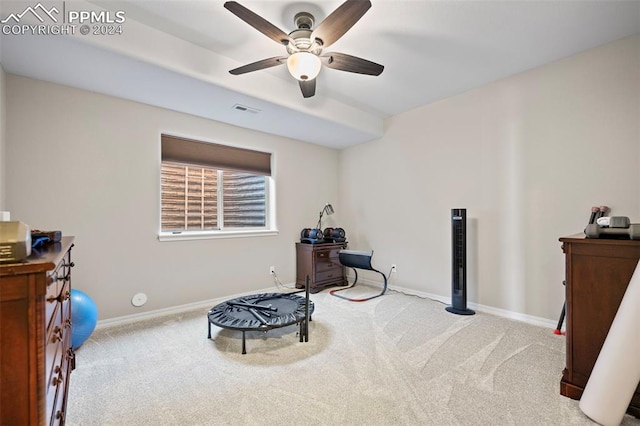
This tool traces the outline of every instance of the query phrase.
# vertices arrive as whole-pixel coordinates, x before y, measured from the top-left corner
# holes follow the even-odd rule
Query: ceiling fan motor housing
[[[286,45],[286,49],[289,54],[300,52],[308,52],[313,54],[318,55],[322,52],[322,44],[317,42],[319,40],[311,40],[312,30],[310,29],[298,29],[293,31],[288,35],[294,40],[294,44],[290,43]]]

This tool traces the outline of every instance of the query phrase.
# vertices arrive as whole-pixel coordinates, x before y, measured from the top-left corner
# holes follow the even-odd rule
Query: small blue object
[[[72,346],[73,350],[79,348],[84,342],[93,332],[97,323],[98,315],[98,310],[93,300],[85,293],[72,288],[71,293]]]

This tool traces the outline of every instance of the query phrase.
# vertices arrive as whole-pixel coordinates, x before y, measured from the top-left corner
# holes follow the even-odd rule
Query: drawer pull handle
[[[70,281],[70,273],[66,273],[68,274],[61,276],[56,272],[54,272],[48,277],[47,282],[47,286],[48,286],[52,284],[57,281],[60,281],[65,282]]]
[[[61,372],[59,376],[54,378],[52,382],[54,386],[57,386],[63,382],[62,374]]]
[[[71,370],[75,370],[76,365],[75,362],[75,353],[73,349],[74,348],[68,348],[66,354],[71,367]]]
[[[71,292],[67,291],[63,293],[62,293],[57,297],[50,296],[45,300],[50,303],[57,301],[62,302],[66,301],[70,299],[70,293]]]
[[[52,274],[48,276],[47,281],[47,286],[51,285],[52,284],[58,280],[57,272],[53,272]]]
[[[63,332],[62,328],[61,328],[58,326],[57,325],[54,329],[52,338],[52,342],[54,343],[60,340],[62,340]]]

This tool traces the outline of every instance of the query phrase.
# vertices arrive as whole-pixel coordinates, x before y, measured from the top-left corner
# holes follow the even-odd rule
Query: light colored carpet
[[[546,329],[481,313],[468,317],[452,315],[438,302],[392,292],[364,303],[348,302],[323,292],[311,296],[315,306],[309,342],[300,344],[296,326],[262,333],[247,333],[247,355],[241,355],[241,333],[212,326],[212,340],[207,339],[206,309],[96,331],[77,352],[77,367],[71,376],[67,423],[71,425],[544,425],[594,425],[579,409],[577,402],[559,395],[559,383],[565,363],[565,338]],[[640,425],[639,420],[627,415],[623,425]],[[351,291],[367,291],[366,286],[358,286]]]

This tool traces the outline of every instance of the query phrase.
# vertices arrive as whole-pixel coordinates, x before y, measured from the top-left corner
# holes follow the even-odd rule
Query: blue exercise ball
[[[94,330],[97,323],[98,315],[98,310],[93,300],[85,293],[72,288],[71,293],[72,345],[73,349],[77,349],[87,340]]]

